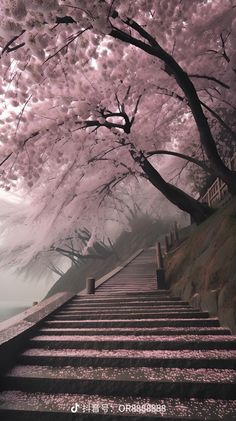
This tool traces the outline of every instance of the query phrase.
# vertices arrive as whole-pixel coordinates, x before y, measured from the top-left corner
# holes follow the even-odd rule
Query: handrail
[[[226,200],[230,198],[230,194],[228,190],[228,186],[219,178],[217,177],[216,179],[211,186],[210,186],[205,194],[198,199],[202,203],[206,203],[210,206],[213,207],[217,205],[220,201],[226,199]],[[227,161],[227,164],[230,170],[236,170],[236,152],[235,152],[232,157],[232,158]]]

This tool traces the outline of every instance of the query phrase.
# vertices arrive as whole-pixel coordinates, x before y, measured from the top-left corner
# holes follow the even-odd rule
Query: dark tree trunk
[[[188,75],[180,66],[171,55],[167,53],[153,37],[145,31],[145,29],[133,21],[128,19],[125,23],[139,33],[148,43],[141,40],[121,30],[115,28],[111,31],[110,35],[114,38],[118,39],[126,43],[133,45],[147,53],[160,59],[164,63],[166,72],[170,75],[174,77],[178,85],[183,91],[188,102],[198,129],[200,137],[200,141],[206,153],[212,169],[217,177],[223,180],[228,187],[230,193],[236,196],[236,171],[231,171],[224,163],[218,153],[215,141],[213,137],[206,117],[202,109],[201,103],[194,86]]]
[[[140,164],[147,178],[166,198],[180,209],[190,214],[192,220],[198,225],[208,218],[209,216],[213,214],[214,210],[205,204],[199,202],[180,189],[164,180],[159,173],[143,155],[140,158],[133,157],[134,160]]]
[[[194,86],[186,73],[179,67],[177,63],[173,60],[175,64],[176,70],[175,74],[175,78],[178,84],[182,89],[188,101],[200,135],[200,140],[212,168],[215,174],[227,184],[230,193],[236,195],[236,171],[233,171],[226,167],[219,154],[213,137],[206,117],[202,109],[201,104]]]

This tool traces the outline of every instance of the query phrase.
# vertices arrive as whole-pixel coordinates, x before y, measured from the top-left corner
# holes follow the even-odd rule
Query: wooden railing
[[[216,206],[221,202],[225,203],[229,200],[231,196],[229,192],[228,193],[228,189],[227,185],[220,179],[218,177],[203,196],[198,199],[202,203],[206,203],[210,206],[212,207]],[[232,170],[236,170],[236,151],[233,156],[227,163],[228,168]]]

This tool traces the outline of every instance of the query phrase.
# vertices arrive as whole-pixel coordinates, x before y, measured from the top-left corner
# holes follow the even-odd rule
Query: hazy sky
[[[24,304],[25,303],[31,305],[35,301],[39,301],[43,299],[50,287],[55,283],[55,279],[52,279],[52,281],[45,281],[43,278],[36,281],[29,279],[25,280],[23,275],[12,274],[11,271],[4,271],[0,270],[0,301],[12,301],[16,302],[19,301]]]
[[[29,278],[25,279],[24,275],[19,275],[15,273],[11,270],[4,270],[0,268],[0,302],[5,301],[11,301],[25,303],[31,305],[35,301],[39,301],[44,298],[47,292],[55,282],[58,277],[59,276],[52,273],[52,278],[50,281],[46,281],[43,277],[36,281],[32,280]],[[5,193],[4,191],[0,190],[0,198],[12,202],[19,203],[22,199],[18,196],[16,196],[9,193]]]

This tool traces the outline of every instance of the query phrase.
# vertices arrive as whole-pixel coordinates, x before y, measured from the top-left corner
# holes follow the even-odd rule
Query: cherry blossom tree
[[[142,0],[135,1],[73,0],[3,0],[1,4],[0,43],[2,47],[0,64],[1,96],[5,101],[2,110],[0,137],[1,145],[1,188],[26,192],[33,200],[28,216],[28,224],[43,220],[45,229],[44,247],[51,247],[52,243],[66,236],[78,226],[87,226],[87,221],[97,226],[97,221],[114,197],[117,187],[124,187],[133,178],[147,180],[178,207],[191,215],[196,222],[201,224],[213,211],[192,197],[188,187],[185,191],[167,181],[161,171],[167,162],[173,163],[171,156],[185,160],[224,180],[232,194],[236,194],[236,172],[229,169],[219,148],[218,135],[224,129],[234,145],[236,137],[235,123],[226,117],[235,111],[236,57],[236,8],[231,0],[166,1]],[[55,230],[55,238],[46,239],[49,230]],[[36,244],[34,254],[43,244]],[[203,160],[198,152],[205,154]]]

